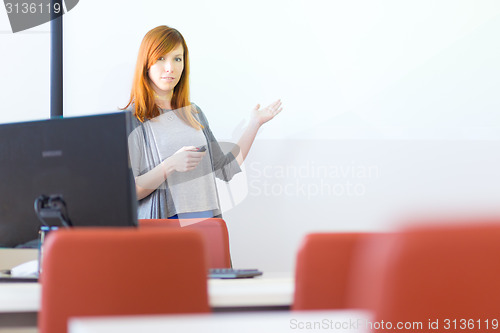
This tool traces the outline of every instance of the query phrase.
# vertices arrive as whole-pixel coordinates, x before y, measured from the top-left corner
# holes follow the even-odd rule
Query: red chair
[[[132,228],[74,228],[74,229],[52,231],[44,245],[43,271],[41,276],[42,292],[42,301],[39,316],[39,329],[41,333],[58,333],[67,332],[67,318],[81,316],[156,314],[179,313],[198,313],[210,311],[207,290],[207,270],[203,252],[202,238],[198,233],[188,230],[139,230]]]
[[[357,244],[366,234],[358,233],[314,233],[306,236],[303,241],[297,256],[295,274],[295,290],[292,308],[294,310],[333,309],[341,309],[346,307],[346,290],[351,262],[353,252]]]
[[[500,301],[500,224],[484,224],[473,221],[466,225],[455,225],[411,228],[387,238],[367,242],[359,254],[358,263],[351,273],[359,277],[352,287],[352,305],[360,304],[375,313],[375,322],[386,322],[385,328],[373,327],[380,331],[390,330],[388,322],[393,328],[399,323],[413,325],[421,323],[422,327],[414,326],[408,329],[415,331],[447,331],[456,332],[466,330],[479,332],[487,329],[491,330],[494,325],[498,325],[498,312]],[[367,276],[366,271],[372,271],[373,275]],[[363,293],[371,288],[372,292]],[[371,299],[363,301],[363,297]]]
[[[229,240],[228,231],[225,221],[219,218],[208,218],[206,219],[200,218],[198,219],[185,219],[181,220],[173,219],[143,219],[139,220],[139,227],[142,228],[156,227],[179,228],[195,230],[201,234],[204,241],[208,268],[231,268],[231,261]]]

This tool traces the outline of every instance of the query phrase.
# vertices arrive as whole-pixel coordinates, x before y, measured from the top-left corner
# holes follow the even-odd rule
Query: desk
[[[293,299],[294,281],[291,273],[264,273],[264,275],[250,279],[229,279],[225,280],[215,279],[208,279],[209,302],[215,312],[224,311],[247,310],[280,309],[288,309]],[[0,327],[32,326],[36,326],[37,313],[40,308],[41,285],[37,283],[0,283]]]
[[[38,249],[20,249],[4,248],[0,248],[0,270],[10,269],[15,266],[29,261],[38,259]]]
[[[294,280],[291,273],[264,273],[264,275],[258,277],[247,279],[208,279],[208,285],[209,301],[212,308],[216,311],[222,310],[239,309],[247,310],[256,309],[273,308],[287,310],[293,302],[294,284]]]
[[[130,333],[142,332],[146,333],[155,332],[209,333],[213,332],[222,333],[246,332],[253,333],[257,332],[262,333],[319,332],[349,332],[366,333],[370,332],[366,324],[372,319],[368,312],[349,310],[338,310],[334,311],[277,312],[262,312],[222,314],[188,315],[173,315],[151,316],[92,318],[76,318],[69,321],[69,333],[107,333],[111,332]]]

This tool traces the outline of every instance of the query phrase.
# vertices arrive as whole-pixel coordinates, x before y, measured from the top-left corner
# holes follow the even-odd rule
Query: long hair
[[[170,52],[179,45],[182,45],[184,50],[184,68],[180,79],[178,83],[174,88],[171,103],[172,109],[181,109],[177,114],[186,124],[196,129],[204,128],[192,114],[197,110],[190,106],[189,89],[189,54],[186,42],[180,32],[173,28],[166,26],[159,26],[147,32],[140,46],[136,65],[134,75],[130,99],[125,109],[134,104],[134,115],[142,122],[151,119],[160,115],[160,109],[154,100],[155,93],[148,75],[149,68],[155,64],[160,57]]]

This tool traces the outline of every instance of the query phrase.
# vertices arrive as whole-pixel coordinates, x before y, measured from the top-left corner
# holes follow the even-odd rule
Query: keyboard
[[[246,278],[250,278],[264,274],[257,269],[244,269],[222,268],[218,268],[216,269],[210,269],[208,276],[209,278],[218,279],[229,279]]]
[[[32,277],[14,277],[10,275],[10,270],[4,270],[0,271],[0,283],[7,283],[14,282],[12,283],[21,282],[26,282],[30,283],[38,282],[38,278],[34,276]]]
[[[14,277],[0,276],[0,283],[36,283],[38,282],[38,278],[34,277]]]
[[[264,274],[257,269],[244,269],[222,268],[217,269],[210,269],[208,275],[209,278],[216,279],[227,279],[250,278]],[[4,273],[0,275],[0,283],[17,282],[38,282],[38,278],[34,277],[13,277]]]

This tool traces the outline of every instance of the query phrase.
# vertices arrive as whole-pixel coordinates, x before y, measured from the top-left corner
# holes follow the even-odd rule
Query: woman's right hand
[[[185,146],[180,149],[166,160],[166,161],[174,171],[181,172],[186,172],[195,169],[207,152],[197,152],[197,147],[193,146]]]

